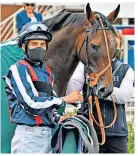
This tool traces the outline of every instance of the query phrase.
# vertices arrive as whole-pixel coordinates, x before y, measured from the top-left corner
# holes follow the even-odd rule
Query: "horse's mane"
[[[61,12],[59,13],[55,16],[51,18],[44,21],[43,23],[48,26],[50,32],[51,31],[56,31],[70,24],[76,24],[80,26],[81,26],[86,18],[85,19],[85,14],[83,13],[74,13],[68,12],[64,11],[66,12]]]
[[[65,11],[59,13],[55,16],[51,18],[44,21],[43,23],[48,26],[50,32],[51,31],[56,31],[70,24],[76,24],[80,26],[83,25],[84,20],[87,19],[84,17],[86,17],[84,13],[73,13]],[[112,25],[112,24],[104,15],[100,13],[95,11],[94,13],[100,15],[101,18],[105,27],[108,27],[116,36],[116,32],[113,26]],[[96,20],[95,21],[95,26],[93,28],[93,32],[96,32],[99,27],[100,27],[100,23]]]

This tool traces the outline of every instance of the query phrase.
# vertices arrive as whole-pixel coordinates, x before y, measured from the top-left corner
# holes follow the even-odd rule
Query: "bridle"
[[[93,95],[91,95],[92,91],[94,87],[95,86],[96,86],[98,82],[100,77],[110,68],[110,72],[112,73],[112,69],[108,46],[107,37],[105,30],[110,30],[110,28],[108,27],[104,27],[103,22],[101,18],[98,14],[96,14],[96,18],[99,20],[101,27],[97,28],[97,30],[103,30],[104,38],[105,40],[106,50],[108,58],[108,64],[105,69],[104,69],[98,73],[94,73],[92,67],[89,66],[88,55],[88,32],[90,32],[90,29],[88,29],[86,30],[86,34],[81,46],[79,53],[78,54],[79,59],[80,57],[80,53],[85,42],[86,44],[86,62],[85,69],[89,69],[92,70],[92,74],[91,72],[90,74],[86,72],[87,86],[87,95],[89,106],[89,119],[93,125],[93,120],[95,123],[95,124],[99,126],[101,131],[102,138],[102,142],[98,144],[103,145],[105,142],[105,128],[109,128],[110,127],[115,123],[117,116],[117,112],[115,103],[113,102],[114,113],[114,117],[113,120],[110,125],[106,126],[104,125],[103,121],[99,104],[98,97]],[[92,109],[92,105],[95,103],[98,116],[99,123],[98,123],[93,115]],[[90,86],[91,88],[91,93],[90,90]],[[91,97],[93,98],[90,98]]]
[[[94,73],[94,72],[89,75],[90,77],[90,86],[93,87],[96,85],[97,85],[98,81],[100,76],[104,74],[109,68],[112,69],[111,64],[110,58],[108,45],[107,38],[105,31],[106,30],[110,30],[110,28],[108,27],[104,27],[101,17],[97,14],[96,17],[98,18],[101,25],[102,26],[96,29],[99,30],[103,30],[105,40],[106,48],[108,59],[108,64],[105,69],[104,69],[98,73]],[[88,32],[92,31],[90,30],[92,29],[87,29],[86,32],[86,34],[80,49],[78,53],[77,53],[79,58],[80,58],[80,54],[83,46],[85,42],[86,44],[86,62],[85,69],[89,69],[88,68],[92,70],[93,71],[92,67],[89,66],[88,55]],[[112,73],[112,70],[111,71]]]

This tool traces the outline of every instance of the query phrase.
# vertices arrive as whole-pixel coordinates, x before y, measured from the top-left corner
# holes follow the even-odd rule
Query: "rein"
[[[105,30],[109,29],[107,28],[105,28],[103,24],[102,20],[99,15],[96,15],[97,19],[98,18],[101,25],[101,28],[98,28],[98,30],[103,30],[103,34],[104,34],[106,48],[108,59],[108,64],[105,69],[104,69],[98,73],[94,73],[94,72],[89,75],[90,74],[86,73],[87,85],[87,95],[89,106],[89,119],[92,124],[93,124],[93,120],[94,121],[96,125],[100,127],[102,139],[101,143],[98,144],[102,145],[104,144],[106,139],[105,136],[105,128],[108,128],[112,126],[115,122],[117,117],[117,113],[116,106],[112,98],[113,103],[114,115],[113,121],[108,126],[104,125],[100,108],[99,103],[98,97],[96,96],[90,95],[90,86],[93,91],[94,86],[96,86],[101,75],[102,76],[110,67],[110,71],[112,74],[112,70],[109,52],[108,44],[107,40],[107,36]],[[85,69],[89,68],[90,69],[93,71],[92,69],[89,65],[88,58],[88,52],[87,48],[88,44],[88,32],[91,30],[87,29],[86,32],[85,38],[81,46],[80,50],[78,54],[78,57],[80,57],[80,53],[83,46],[86,41],[86,62]],[[92,110],[92,106],[95,102],[98,117],[99,123],[96,120],[93,114]]]

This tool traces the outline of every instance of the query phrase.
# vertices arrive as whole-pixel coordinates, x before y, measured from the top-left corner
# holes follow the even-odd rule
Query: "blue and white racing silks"
[[[37,125],[39,124],[35,122],[38,122],[43,125],[49,125],[54,124],[54,120],[60,119],[58,118],[61,116],[57,113],[56,108],[63,104],[63,103],[62,99],[56,96],[55,94],[51,95],[48,94],[43,92],[38,92],[32,80],[32,75],[30,74],[30,70],[26,64],[21,64],[20,61],[15,64],[11,66],[8,72],[5,81],[6,79],[6,88],[5,86],[8,101],[9,103],[9,108],[11,120],[11,122],[18,124],[32,125],[33,126]],[[43,64],[40,68],[40,66],[31,66],[32,70],[37,77],[39,82],[50,84],[49,76],[51,75],[49,73],[44,66]],[[40,121],[36,121],[36,119],[39,115],[39,118],[37,118]],[[53,75],[52,73],[52,77],[53,79]],[[56,93],[53,91],[52,89],[53,93]]]

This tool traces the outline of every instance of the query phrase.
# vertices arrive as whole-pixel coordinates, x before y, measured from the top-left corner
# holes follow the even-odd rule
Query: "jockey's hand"
[[[79,91],[74,91],[72,92],[66,96],[64,97],[60,97],[67,103],[74,103],[78,101],[84,102],[83,101],[83,97]]]
[[[61,122],[66,119],[69,118],[70,118],[74,115],[64,115],[66,116],[61,116],[59,120],[59,122]]]

